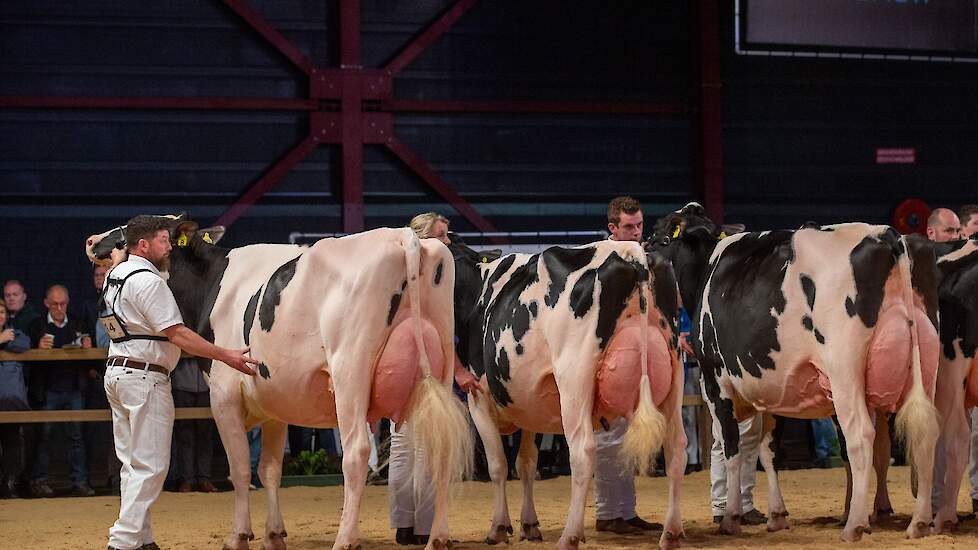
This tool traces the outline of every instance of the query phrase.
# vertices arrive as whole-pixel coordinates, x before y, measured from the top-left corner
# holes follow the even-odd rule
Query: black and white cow
[[[685,306],[692,312],[692,338],[703,376],[705,393],[713,418],[721,427],[727,467],[728,498],[720,532],[739,533],[741,461],[737,420],[759,411],[766,413],[760,457],[769,477],[769,531],[788,527],[787,515],[773,463],[771,414],[818,419],[836,413],[845,435],[854,478],[851,512],[842,534],[843,541],[857,541],[868,528],[867,498],[874,432],[870,409],[898,411],[897,426],[910,444],[922,485],[907,534],[913,538],[926,535],[931,518],[929,485],[938,428],[933,392],[939,344],[936,329],[936,281],[912,277],[913,265],[904,239],[890,227],[854,223],[789,231],[754,232],[725,236],[695,202],[657,221],[652,246],[673,262]]]
[[[336,239],[324,239],[309,247],[265,243],[227,250],[215,245],[223,228],[198,229],[195,223],[178,218],[173,220],[171,264],[168,281],[187,325],[220,346],[238,348],[250,346],[253,357],[261,361],[257,376],[247,377],[227,367],[209,370],[211,405],[228,457],[235,493],[234,522],[224,548],[245,550],[252,535],[248,496],[250,469],[246,432],[255,425],[263,426],[260,473],[269,501],[263,548],[285,549],[285,531],[278,495],[287,424],[339,428],[343,448],[344,502],[334,550],[358,549],[358,519],[369,454],[369,423],[386,417],[415,426],[413,443],[427,454],[435,482],[435,513],[428,548],[448,547],[447,485],[471,464],[472,438],[464,408],[451,392],[454,329],[453,308],[454,262],[446,246],[434,239],[419,241],[410,229],[379,229]],[[115,249],[125,247],[123,227],[89,238],[85,249],[92,261],[106,261]]]
[[[558,548],[576,548],[584,539],[584,512],[595,459],[594,428],[622,416],[631,419],[624,446],[631,464],[644,471],[664,441],[670,482],[670,501],[660,545],[665,548],[678,547],[683,533],[679,507],[680,483],[684,471],[686,439],[681,420],[683,369],[677,358],[674,320],[679,301],[674,277],[651,290],[648,260],[639,243],[606,241],[575,248],[551,247],[539,255],[512,254],[478,266],[459,244],[453,245],[457,267],[456,302],[461,361],[479,378],[486,392],[469,400],[470,411],[486,450],[490,473],[495,486],[495,509],[487,540],[491,544],[506,541],[512,530],[505,494],[507,466],[499,435],[523,429],[517,465],[524,489],[521,538],[541,539],[532,493],[537,457],[535,433],[565,433],[568,442],[572,472],[571,505]],[[657,271],[669,270],[668,264],[660,260]]]

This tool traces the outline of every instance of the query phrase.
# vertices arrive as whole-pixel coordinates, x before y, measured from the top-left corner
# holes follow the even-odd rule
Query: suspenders
[[[107,305],[109,313],[103,315],[99,314],[99,319],[113,343],[121,343],[134,340],[168,341],[166,336],[147,335],[133,334],[128,331],[126,323],[122,319],[115,310],[115,305],[121,293],[124,283],[132,276],[138,273],[145,272],[153,273],[151,269],[136,269],[121,279],[111,277],[111,271],[107,279],[107,284],[99,298],[99,303],[101,303],[105,292],[110,286],[119,286],[113,298],[112,303]]]

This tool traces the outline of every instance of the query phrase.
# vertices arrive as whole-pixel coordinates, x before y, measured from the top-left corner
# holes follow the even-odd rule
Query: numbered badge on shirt
[[[99,318],[109,337],[113,341],[115,341],[126,338],[128,335],[120,321],[115,314],[109,314]]]

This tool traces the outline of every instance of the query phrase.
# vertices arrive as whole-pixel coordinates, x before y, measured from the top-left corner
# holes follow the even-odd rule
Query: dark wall
[[[42,110],[4,109],[0,114],[0,214],[5,247],[0,253],[0,278],[24,278],[34,299],[49,282],[64,281],[81,289],[90,285],[80,247],[85,235],[120,224],[135,213],[186,210],[205,224],[220,215],[250,183],[308,133],[307,114],[278,111]],[[635,193],[654,211],[673,208],[689,197],[692,159],[690,125],[685,116],[519,114],[507,115],[397,114],[396,134],[502,230],[601,229],[606,200],[617,193]],[[51,96],[306,97],[307,78],[217,0],[180,0],[161,2],[32,0],[0,2],[0,95]],[[685,102],[689,85],[688,15],[683,3],[522,1],[481,1],[395,79],[395,97],[402,99],[502,99]],[[229,230],[227,243],[285,242],[292,231],[331,232],[340,230],[338,149],[323,147],[313,153]],[[470,227],[387,151],[370,145],[364,157],[367,227],[404,224],[416,212],[436,209],[448,214],[459,231]],[[319,0],[252,0],[251,5],[319,66],[338,65],[338,3]],[[381,67],[452,2],[445,0],[400,2],[362,1],[362,54],[364,67]]]
[[[829,223],[844,221],[892,222],[894,208],[906,198],[917,197],[934,207],[947,206],[956,209],[962,204],[978,202],[978,81],[973,63],[946,63],[742,56],[733,54],[733,16],[731,7],[723,15],[723,137],[726,211],[727,221],[741,221],[758,228],[794,227],[807,220]],[[916,148],[916,165],[876,165],[875,148],[911,148]]]

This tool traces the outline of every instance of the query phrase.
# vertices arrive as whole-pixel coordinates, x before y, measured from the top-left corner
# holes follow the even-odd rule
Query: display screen
[[[978,55],[978,0],[740,0],[740,21],[744,49],[819,50],[862,52],[916,52]]]

